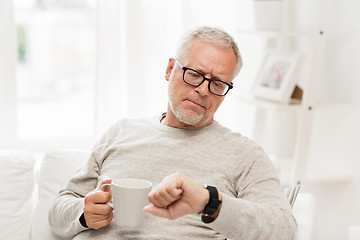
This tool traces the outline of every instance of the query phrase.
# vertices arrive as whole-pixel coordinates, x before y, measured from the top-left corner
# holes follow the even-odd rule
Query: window
[[[0,32],[4,36],[0,38],[0,105],[0,147],[9,147],[37,149],[64,147],[81,147],[90,145],[113,123],[123,117],[138,117],[153,116],[167,110],[167,83],[164,77],[164,72],[169,58],[173,56],[178,39],[184,30],[201,25],[212,25],[236,29],[239,22],[250,22],[237,20],[241,15],[239,11],[247,12],[241,4],[234,0],[220,1],[216,0],[200,2],[156,0],[150,2],[145,0],[138,1],[98,0],[0,0],[0,7]],[[233,104],[224,105],[218,115],[220,119],[230,119],[234,125],[238,125],[238,121],[228,118],[226,113],[233,112]],[[236,85],[233,95],[237,89],[242,89],[240,80]],[[15,48],[17,52],[15,68]],[[14,28],[14,16],[16,24]]]
[[[96,0],[14,0],[14,7],[17,38],[17,50],[18,54],[16,67],[18,132],[19,140],[33,140],[76,137],[86,137],[92,135],[94,130],[94,117],[96,53]]]

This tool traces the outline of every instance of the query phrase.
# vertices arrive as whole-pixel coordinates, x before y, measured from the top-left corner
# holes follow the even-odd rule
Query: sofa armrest
[[[61,149],[49,152],[45,155],[41,163],[38,179],[39,182],[38,187],[38,201],[35,208],[33,223],[31,229],[31,239],[39,239],[54,240],[67,239],[58,236],[52,233],[50,227],[48,220],[48,213],[49,209],[62,187],[64,187],[82,163],[87,160],[90,155],[89,151],[81,150]]]
[[[0,193],[0,224],[1,228],[0,235],[0,239],[5,239],[20,240],[29,239],[30,234],[29,230],[34,202],[33,193],[35,182],[35,178],[34,169],[36,161],[35,156],[30,152],[10,150],[0,150]]]

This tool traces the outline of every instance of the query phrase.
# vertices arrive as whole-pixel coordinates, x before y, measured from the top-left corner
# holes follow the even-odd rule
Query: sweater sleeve
[[[103,161],[107,157],[104,155],[111,142],[115,130],[115,126],[112,126],[102,137],[95,146],[92,153],[89,158],[78,170],[72,178],[62,190],[60,191],[58,196],[50,208],[48,216],[51,229],[57,235],[65,237],[73,237],[82,231],[89,229],[82,226],[79,220],[83,212],[85,196],[91,191],[95,189],[99,181],[102,181],[99,178]]]
[[[259,148],[250,155],[254,158],[253,163],[248,169],[237,176],[236,187],[236,197],[223,194],[223,202],[220,212],[217,218],[211,223],[208,226],[232,240],[240,239],[257,240],[291,240],[296,238],[297,228],[296,220],[292,214],[290,205],[280,187],[279,180],[272,164],[263,151]]]
[[[82,198],[74,198],[69,195],[65,195],[59,198],[52,207],[49,212],[49,221],[52,231],[56,234],[60,236],[72,238],[80,232],[89,229],[82,226],[79,220],[83,212],[84,202]]]
[[[64,189],[61,190],[57,198],[49,210],[49,221],[51,229],[55,234],[66,237],[73,237],[78,234],[78,233],[87,229],[81,225],[79,219],[83,212],[84,204],[84,199],[87,193],[95,189],[98,181],[98,168],[95,160],[91,156],[90,159],[79,169],[75,175],[69,182]]]

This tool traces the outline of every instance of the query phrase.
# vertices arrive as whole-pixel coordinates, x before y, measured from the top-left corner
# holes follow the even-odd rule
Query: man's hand
[[[162,182],[148,195],[149,201],[154,205],[145,207],[143,211],[153,214],[153,215],[170,219],[174,219],[188,214],[197,213],[201,212],[205,207],[209,200],[209,192],[205,189],[193,182],[188,178],[180,174],[174,174],[164,178]]]
[[[112,179],[107,179],[102,181],[99,188],[92,191],[87,194],[85,198],[84,212],[84,216],[86,224],[89,228],[98,229],[102,227],[107,226],[111,221],[113,217],[113,209],[105,203],[111,200],[111,190],[110,186],[105,186],[104,191],[100,190],[103,184],[111,183]]]

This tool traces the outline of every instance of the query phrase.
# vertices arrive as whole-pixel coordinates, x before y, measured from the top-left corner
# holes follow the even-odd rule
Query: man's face
[[[166,71],[166,78],[169,82],[169,101],[167,113],[164,124],[171,126],[181,128],[196,129],[204,127],[212,123],[214,115],[224,98],[213,94],[208,89],[209,81],[204,81],[200,86],[196,87],[189,85],[183,81],[183,70],[174,63],[174,59],[170,59]],[[178,59],[183,66],[196,70],[201,73],[206,77],[211,79],[215,78],[230,83],[236,66],[236,58],[233,50],[198,39],[195,39],[190,47],[187,55],[183,59]]]

